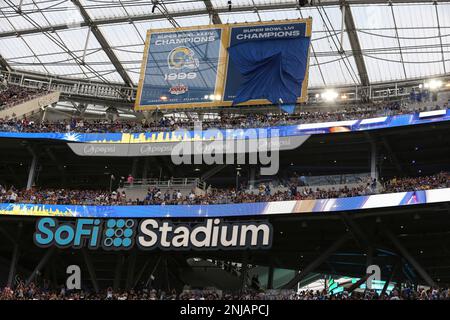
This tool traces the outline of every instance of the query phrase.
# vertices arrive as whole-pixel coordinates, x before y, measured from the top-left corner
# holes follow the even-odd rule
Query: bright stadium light
[[[219,95],[215,95],[215,100],[219,101],[221,98],[221,96]]]
[[[211,100],[215,100],[215,96],[212,94],[210,95],[209,96],[210,101]]]
[[[441,87],[443,83],[442,82],[441,80],[432,79],[425,83],[425,88],[427,88],[431,90],[435,90]]]
[[[326,90],[321,94],[321,96],[325,101],[333,101],[338,97],[338,93],[334,90],[330,89]]]

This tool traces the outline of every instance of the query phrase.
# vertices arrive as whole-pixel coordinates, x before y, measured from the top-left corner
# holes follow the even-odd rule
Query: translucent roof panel
[[[446,73],[450,73],[450,51],[449,47],[450,43],[450,3],[438,3],[437,7],[438,13],[439,22],[441,33],[443,45],[445,68]]]
[[[48,71],[42,64],[39,60],[33,53],[30,48],[26,40],[22,38],[10,38],[0,39],[0,48],[2,56],[7,60],[11,67],[20,70],[25,70],[35,72],[44,73],[48,73]]]
[[[351,53],[351,48],[347,33],[344,33],[342,46],[345,54],[338,53],[340,48],[341,34],[342,15],[339,7],[334,7],[318,8],[303,8],[300,10],[296,10],[300,18],[312,17],[312,39],[310,55],[310,72],[309,87],[316,87],[357,84],[359,81],[356,64]]]
[[[238,1],[233,1],[232,4],[232,8],[247,7],[262,5],[272,5],[291,4],[295,6],[298,2],[299,1],[293,0],[268,0],[270,1],[264,0],[240,0]],[[228,0],[211,0],[211,2],[215,8],[228,8]]]
[[[257,13],[252,11],[248,12],[243,12],[219,13],[219,17],[221,18],[222,23],[228,24],[235,23],[255,22],[260,21],[260,19]]]
[[[440,21],[448,21],[450,13],[450,8],[448,4],[442,5],[425,4],[397,4],[392,6],[386,5],[356,5],[351,7],[364,57],[369,76],[370,82],[378,82],[431,76],[445,73],[443,52],[450,43],[449,33],[450,29],[445,27]],[[436,8],[439,15],[439,26],[436,12]]]
[[[50,34],[39,34],[27,35],[19,37],[0,38],[0,48],[2,48],[2,54],[8,61],[13,68],[69,77],[110,81],[121,82],[122,80],[95,38],[92,33],[89,36],[89,41],[86,48],[85,60],[86,66],[80,66],[83,56],[87,36],[89,28],[81,28],[54,32]]]
[[[159,0],[156,8],[152,0],[78,0],[102,35],[98,38],[90,31],[78,8],[72,0],[0,0],[0,53],[13,69],[65,76],[81,79],[125,83],[116,69],[123,68],[134,83],[138,82],[146,32],[150,29],[171,28],[175,25],[183,27],[211,24],[211,19],[204,0]],[[377,4],[350,5],[370,83],[392,81],[446,74],[450,73],[450,3],[437,2],[437,6],[430,1],[422,3],[395,3],[391,6],[378,1]],[[233,1],[233,10],[228,13],[228,0],[210,0],[212,7],[220,11],[218,15],[223,23],[237,23],[305,18],[313,17],[313,29],[310,62],[309,87],[352,85],[361,83],[347,32],[341,37],[342,12],[339,6],[327,4],[323,1],[324,6],[298,8],[297,0],[245,0]],[[115,67],[100,44],[103,36],[107,44],[122,66]]]
[[[399,39],[402,50],[403,60],[405,66],[407,78],[412,78],[426,76],[430,76],[444,73],[443,55],[441,51],[438,24],[438,20],[436,14],[436,9],[434,5],[421,5],[407,6],[404,5],[400,6],[393,6],[394,16],[395,16]]]
[[[17,0],[12,1],[0,1],[0,32],[13,31],[37,28],[38,27],[44,28],[49,26],[66,24],[68,26],[78,25],[84,21],[78,9],[71,1],[51,0],[25,0],[21,1]],[[17,12],[20,2],[23,2],[20,8],[21,13]]]
[[[135,16],[146,15],[151,14],[160,15],[165,12],[170,13],[188,11],[206,11],[206,7],[203,1],[183,0],[176,0],[162,1],[160,0],[158,5],[152,14],[153,8],[152,0],[110,0],[106,1],[90,0],[79,0],[92,19],[102,19]]]

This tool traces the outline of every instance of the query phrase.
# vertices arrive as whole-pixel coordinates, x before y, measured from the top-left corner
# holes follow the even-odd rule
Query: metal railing
[[[60,79],[56,77],[23,73],[21,72],[10,72],[2,71],[1,73],[7,80],[8,84],[11,84],[28,88],[45,88],[51,91],[59,91],[63,94],[73,96],[71,95],[79,96],[111,99],[131,102],[135,97],[136,89],[119,85],[113,84],[91,83],[83,81],[64,79]]]
[[[254,188],[256,189],[260,183],[269,184],[275,187],[288,185],[290,183],[295,182],[301,185],[308,186],[314,186],[335,185],[346,184],[365,183],[370,181],[371,172],[366,172],[368,173],[350,174],[332,175],[310,176],[299,176],[296,182],[293,178],[287,179],[275,179],[271,178],[263,179],[259,179],[254,181]]]
[[[206,190],[206,183],[198,178],[173,178],[169,180],[163,180],[152,178],[148,179],[134,179],[133,183],[125,182],[124,187],[146,186],[162,188],[193,187],[197,187],[203,190]]]
[[[10,83],[25,87],[35,88],[44,86],[50,90],[59,91],[64,95],[71,97],[81,97],[93,99],[98,98],[131,104],[135,99],[137,91],[137,87],[127,87],[119,84],[109,83],[91,82],[83,80],[73,80],[56,76],[51,76],[37,73],[13,71],[2,71],[1,73],[7,80]],[[352,101],[355,102],[367,100],[382,100],[396,98],[408,97],[411,90],[419,90],[426,79],[424,78],[419,78],[402,81],[377,83],[366,86],[355,86],[347,85],[334,88],[341,93],[347,96],[346,102]],[[324,88],[308,88],[309,104],[314,104],[322,102],[320,95]],[[449,76],[437,76],[435,78],[447,81]],[[448,90],[446,87],[442,90]],[[109,101],[104,101],[105,104]],[[179,110],[183,109],[181,106]]]

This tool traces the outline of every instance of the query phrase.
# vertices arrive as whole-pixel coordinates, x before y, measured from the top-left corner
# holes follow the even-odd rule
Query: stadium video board
[[[183,28],[148,30],[135,106],[135,110],[176,109],[240,105],[283,104],[293,104],[306,101],[307,93],[309,58],[309,50],[311,35],[312,19],[291,20],[225,25],[211,25]]]

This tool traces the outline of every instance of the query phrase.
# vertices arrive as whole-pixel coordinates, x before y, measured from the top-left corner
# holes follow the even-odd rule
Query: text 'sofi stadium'
[[[171,1],[9,0],[0,2],[0,293],[0,299],[15,299],[32,285],[36,290],[25,298],[75,297],[81,290],[91,297],[116,298],[127,292],[145,300],[150,289],[173,292],[174,298],[207,296],[238,298],[243,293],[268,299],[301,298],[305,289],[321,290],[324,299],[348,297],[398,298],[404,290],[421,294],[420,288],[442,290],[450,285],[449,248],[450,216],[450,1],[295,1],[175,0]],[[67,276],[80,277],[68,288]],[[67,286],[67,296],[60,296],[60,286]]]

